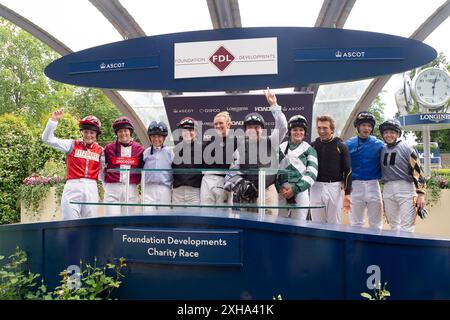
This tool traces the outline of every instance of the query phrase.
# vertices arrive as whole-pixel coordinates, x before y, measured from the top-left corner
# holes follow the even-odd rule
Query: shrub
[[[373,291],[374,291],[374,295],[372,296],[371,294],[364,292],[360,294],[363,297],[369,300],[387,300],[387,297],[390,297],[390,293],[387,289],[387,282],[385,282],[383,287],[382,288],[380,283],[378,286],[378,288],[374,288]]]
[[[79,265],[80,272],[76,274],[77,280],[73,281],[66,269],[60,273],[62,278],[60,286],[56,288],[53,294],[55,300],[110,300],[113,291],[121,286],[122,282],[119,280],[125,276],[121,272],[126,266],[124,258],[120,258],[117,265],[113,264],[107,264],[103,266],[97,266],[97,260],[95,257],[94,261],[94,265],[83,263],[81,260]],[[113,277],[107,274],[111,272],[115,274]]]
[[[36,280],[40,275],[31,272],[25,268],[27,261],[27,257],[26,253],[17,247],[14,253],[8,257],[8,261],[0,270],[0,300],[23,300],[28,298],[30,294],[36,290]],[[4,256],[0,256],[0,261],[4,259]]]
[[[41,275],[30,272],[26,267],[28,260],[27,253],[17,247],[15,251],[8,259],[9,261],[0,268],[0,300],[93,300],[110,299],[114,290],[120,287],[123,276],[122,271],[126,267],[125,258],[120,258],[117,264],[108,264],[101,266],[97,266],[97,258],[94,259],[94,265],[80,261],[79,272],[70,276],[67,269],[59,274],[62,278],[60,286],[56,287],[54,291],[48,291],[48,290],[42,279],[40,287],[36,284]],[[4,260],[4,256],[0,256],[0,261]]]
[[[34,139],[31,132],[22,118],[10,114],[0,115],[0,132],[3,132],[0,136],[0,224],[11,223],[15,223],[19,221],[19,212],[17,204],[19,195],[18,191],[22,183],[23,179],[29,175],[33,149]]]

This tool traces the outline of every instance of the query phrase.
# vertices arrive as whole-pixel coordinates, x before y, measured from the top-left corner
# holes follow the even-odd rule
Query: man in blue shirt
[[[376,123],[374,116],[369,112],[359,112],[354,121],[354,125],[357,130],[358,135],[347,140],[345,143],[348,147],[351,159],[353,187],[352,196],[353,207],[350,213],[350,224],[353,226],[363,226],[365,222],[365,212],[367,211],[369,226],[376,229],[382,229],[383,225],[382,218],[382,200],[380,188],[378,181],[381,177],[380,155],[384,145],[382,141],[371,135]]]

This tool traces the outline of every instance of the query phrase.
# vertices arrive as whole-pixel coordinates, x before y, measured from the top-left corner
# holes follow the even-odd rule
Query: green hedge
[[[35,143],[35,139],[23,119],[10,114],[0,115],[0,210],[0,224],[19,222],[18,198],[19,192],[18,192],[24,178],[29,175],[31,163],[33,156],[33,146]]]

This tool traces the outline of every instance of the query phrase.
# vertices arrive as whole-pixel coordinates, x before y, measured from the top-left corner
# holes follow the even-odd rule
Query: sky
[[[22,15],[47,31],[75,51],[98,45],[122,40],[121,36],[88,0],[0,0],[0,3]],[[443,0],[357,0],[343,28],[378,32],[408,37],[441,5],[446,1]],[[212,25],[207,5],[205,0],[160,0],[156,1],[132,0],[120,0],[120,2],[129,12],[148,35],[153,35],[177,32],[211,29]],[[315,0],[239,0],[242,27],[277,26],[288,26],[309,27],[313,26],[323,1]],[[450,58],[450,19],[446,19],[424,42]],[[391,118],[397,110],[393,93],[402,85],[402,75],[394,75],[385,87],[381,97],[386,106],[385,115]]]

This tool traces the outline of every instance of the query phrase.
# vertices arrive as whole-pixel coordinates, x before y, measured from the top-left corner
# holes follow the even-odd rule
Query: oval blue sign
[[[82,86],[115,89],[169,91],[213,91],[262,89],[268,86],[275,88],[301,86],[317,83],[326,83],[355,80],[403,72],[425,64],[434,59],[437,55],[434,49],[419,41],[391,35],[361,31],[325,28],[276,27],[278,28],[238,28],[177,33],[132,39],[95,47],[67,55],[51,63],[45,70],[47,76],[57,81]]]

